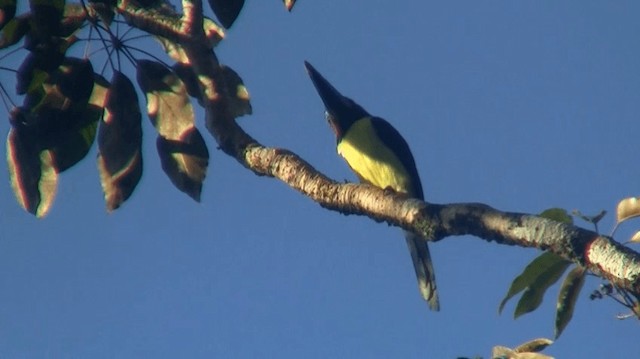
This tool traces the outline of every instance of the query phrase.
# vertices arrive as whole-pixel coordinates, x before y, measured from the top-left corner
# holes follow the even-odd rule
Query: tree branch
[[[227,96],[218,61],[201,31],[202,26],[196,27],[203,20],[195,12],[201,8],[201,1],[185,1],[188,25],[175,24],[175,17],[163,13],[146,15],[151,17],[138,18],[139,10],[128,5],[119,9],[132,25],[150,33],[170,38],[183,46],[201,83],[206,125],[223,151],[256,174],[276,178],[326,208],[345,214],[357,214],[422,234],[428,241],[438,241],[448,236],[470,235],[502,244],[536,248],[551,251],[564,258],[584,266],[595,274],[640,297],[640,254],[607,237],[588,230],[528,214],[503,212],[479,203],[441,204],[432,204],[366,185],[342,184],[328,178],[292,152],[285,149],[264,147],[245,132],[236,122],[226,101]],[[157,20],[159,15],[162,20],[155,23],[149,19]]]

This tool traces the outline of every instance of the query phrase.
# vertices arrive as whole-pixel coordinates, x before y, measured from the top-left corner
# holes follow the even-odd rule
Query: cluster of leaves
[[[514,312],[515,318],[535,310],[539,307],[547,290],[562,277],[565,272],[573,263],[562,258],[550,252],[544,252],[532,261],[512,283],[505,297],[500,304],[499,311],[500,313],[509,299],[522,292]],[[583,287],[587,273],[586,269],[579,265],[574,265],[565,278],[561,285],[556,304],[555,339],[559,337],[572,318],[576,302]],[[627,292],[610,284],[602,284],[600,289],[595,291],[590,296],[591,300],[609,297],[631,310],[631,314],[622,317],[634,316],[640,318],[640,298],[636,298]],[[619,224],[629,219],[640,216],[640,198],[633,197],[624,199],[618,203],[616,214],[616,224],[611,234],[612,237]],[[542,212],[539,216],[559,222],[573,225],[573,218],[565,209],[553,208]],[[573,215],[593,225],[598,233],[598,223],[606,214],[605,210],[594,216],[587,216],[577,211],[573,211]],[[640,230],[634,234],[629,242],[640,242]]]
[[[142,114],[135,85],[109,57],[112,75],[109,81],[94,69],[91,59],[70,56],[70,51],[79,41],[78,33],[86,29],[97,32],[104,48],[110,47],[109,56],[122,51],[135,68],[137,85],[146,98],[146,113],[157,131],[157,148],[163,169],[173,184],[198,202],[209,161],[209,153],[203,137],[196,127],[191,96],[201,102],[199,80],[181,46],[163,37],[155,36],[175,64],[169,66],[141,49],[147,58],[137,59],[110,29],[117,15],[116,2],[111,0],[95,0],[80,4],[66,4],[64,0],[30,0],[29,12],[16,16],[16,0],[0,0],[0,51],[21,45],[28,53],[16,73],[16,94],[23,97],[23,104],[8,111],[11,127],[7,141],[7,157],[13,190],[20,205],[29,212],[39,217],[48,214],[55,196],[59,175],[85,158],[97,137],[98,151],[98,169],[108,211],[116,209],[133,193],[142,175]],[[230,97],[228,101],[235,117],[252,113],[249,95],[239,75],[227,66],[220,66],[224,86]],[[210,5],[221,23],[228,28],[233,24],[244,4],[244,0],[209,0]],[[214,21],[205,17],[204,29],[212,48],[224,37],[224,30]],[[164,0],[139,1],[139,6],[159,11],[174,12],[173,8]],[[6,96],[8,91],[0,84]]]
[[[66,56],[66,52],[77,40],[75,33],[82,27],[83,19],[73,14],[64,14],[64,1],[41,1],[30,1],[30,12],[14,18],[16,2],[4,1],[2,10],[4,14],[1,26],[0,49],[9,47],[24,39],[24,47],[28,52],[17,73],[16,93],[24,96],[23,106],[12,108],[9,117],[12,126],[7,141],[7,154],[13,188],[19,203],[28,211],[39,216],[46,214],[52,203],[57,184],[58,174],[73,166],[87,154],[95,135],[98,121],[102,114],[104,95],[101,85],[93,86],[101,80],[94,73],[91,63],[87,60]]]

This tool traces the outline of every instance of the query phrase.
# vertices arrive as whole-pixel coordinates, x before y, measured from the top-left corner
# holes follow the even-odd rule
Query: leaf
[[[93,105],[88,103],[94,87],[94,73],[90,62],[84,59],[66,58],[63,63],[55,72],[48,74],[41,71],[36,71],[25,98],[20,126],[30,133],[30,139],[37,150],[50,150],[57,173],[67,170],[86,156],[94,140],[98,121],[102,115],[102,107]]]
[[[517,352],[507,347],[501,346],[495,346],[492,351],[491,359],[554,359],[553,357],[538,353],[532,352]]]
[[[190,64],[186,53],[180,45],[175,43],[168,39],[160,36],[155,36],[156,40],[158,40],[167,54],[174,60],[179,63]],[[224,30],[219,26],[210,18],[204,17],[203,20],[203,28],[209,44],[212,48],[218,45],[218,44],[225,36]]]
[[[66,58],[60,67],[50,73],[36,69],[32,71],[30,80],[26,74],[18,79],[22,87],[26,87],[27,95],[24,102],[24,108],[29,110],[30,126],[46,126],[39,130],[46,136],[45,132],[51,132],[54,136],[58,130],[74,126],[74,120],[66,117],[70,115],[69,111],[79,112],[83,111],[92,92],[94,84],[94,74],[90,61],[74,58]],[[28,56],[21,68],[33,66],[28,64],[38,60],[30,61],[36,57]],[[63,113],[54,114],[56,110]],[[21,70],[18,75],[21,76]]]
[[[99,148],[98,165],[108,211],[112,211],[118,208],[132,194],[142,175],[142,156],[141,152],[142,140],[141,115],[138,101],[134,86],[126,76],[118,71],[114,71],[109,90],[106,97],[105,114],[98,131],[98,144]]]
[[[516,306],[514,314],[514,318],[517,318],[522,315],[537,309],[542,302],[543,297],[547,289],[556,282],[557,282],[567,268],[572,263],[555,255],[553,256],[557,257],[547,263],[540,265],[542,271],[531,284],[527,286]]]
[[[283,0],[284,4],[286,8],[289,12],[291,11],[295,4],[296,0]]]
[[[584,284],[586,271],[584,267],[577,266],[571,270],[564,280],[560,290],[557,303],[557,307],[555,325],[555,338],[558,338],[572,318],[576,302],[579,294]]]
[[[157,139],[157,147],[163,169],[170,179],[173,184],[180,190],[199,202],[209,160],[209,154],[205,143],[199,131],[194,127],[183,134],[182,138],[178,141],[165,139],[159,135]]]
[[[513,350],[518,353],[533,352],[539,352],[543,350],[552,344],[554,344],[552,340],[545,338],[539,338],[527,342],[520,345]]]
[[[623,222],[629,219],[640,216],[640,197],[630,197],[622,200],[618,203],[616,210],[616,219],[618,224]]]
[[[568,213],[565,209],[559,208],[551,208],[542,212],[539,216],[545,218],[559,222],[567,224],[573,224],[573,219]]]
[[[194,123],[194,111],[187,93],[186,87],[180,78],[168,68],[157,62],[146,60],[139,60],[137,68],[137,80],[140,87],[146,96],[147,102],[147,111],[150,119],[160,135],[166,139],[173,140],[179,140],[186,131],[193,127]]]
[[[29,2],[32,16],[32,35],[42,40],[55,36],[60,34],[60,24],[64,10],[65,2],[64,0],[30,0]]]
[[[248,91],[239,75],[231,68],[221,64],[221,69],[224,80],[224,86],[226,87],[228,96],[227,101],[232,116],[237,117],[250,114],[252,113],[252,107],[250,103],[250,96]]]
[[[88,80],[84,83],[92,84],[91,78],[93,72],[90,61],[67,57],[61,52],[57,52],[53,55],[36,52],[31,52],[24,59],[17,72],[16,93],[20,95],[27,93],[35,94],[35,92],[39,91],[45,82],[52,84],[56,83],[59,76],[82,76],[82,73]],[[85,94],[90,92],[91,85],[84,85]],[[66,90],[74,91],[74,84],[70,83]],[[61,69],[60,66],[65,66],[69,67]],[[89,88],[88,92],[85,88]],[[53,78],[54,75],[58,77]]]
[[[87,103],[92,93],[94,85],[94,72],[91,63],[88,59],[83,59],[71,57],[66,57],[52,78],[52,82],[60,88],[60,92],[73,103],[82,106]]]
[[[0,30],[11,20],[14,18],[16,10],[17,0],[0,0]]]
[[[11,46],[17,43],[26,35],[30,28],[30,16],[26,15],[23,15],[18,17],[14,17],[5,24],[0,32],[0,50]]]
[[[637,231],[631,238],[628,242],[633,243],[640,243],[640,231]]]
[[[537,292],[531,293],[532,289],[535,291],[541,291],[539,301],[548,287],[554,283],[569,265],[571,262],[567,261],[551,252],[544,252],[530,263],[519,276],[515,278],[510,287],[507,294],[499,306],[499,314],[502,311],[507,301],[517,294],[524,290],[529,290],[528,299]],[[521,314],[516,308],[516,318]],[[549,283],[545,288],[542,288],[543,283]],[[547,282],[553,279],[557,274],[557,278],[550,283]],[[521,307],[522,297],[517,307]],[[526,307],[519,309],[522,310],[528,308]]]
[[[195,200],[199,201],[203,182],[207,170],[209,155],[204,139],[194,126],[194,112],[188,96],[186,86],[174,72],[157,62],[143,60],[138,62],[137,80],[147,99],[147,109],[149,117],[159,133],[157,147],[163,169],[175,186],[180,190],[186,193]]]
[[[108,93],[110,85],[108,81],[102,76],[94,73],[93,77],[94,79],[94,85],[90,96],[88,102],[91,105],[104,109],[107,103]]]
[[[115,16],[115,1],[101,1],[92,0],[88,1],[92,4],[92,7],[96,12],[101,21],[108,27],[110,26]]]
[[[70,168],[82,160],[88,153],[94,141],[98,126],[98,121],[102,115],[102,111],[95,108],[88,107],[86,117],[92,117],[92,121],[88,122],[85,126],[77,131],[68,133],[61,137],[56,147],[51,147],[55,158],[56,168],[58,172],[63,172]]]
[[[89,16],[81,4],[70,4],[64,7],[63,17],[60,24],[60,30],[58,36],[64,38],[70,37],[80,30],[85,23]],[[91,6],[95,12],[99,14],[99,10],[104,7],[94,3]]]
[[[492,353],[491,358],[494,359],[511,359],[516,357],[517,353],[511,349],[507,347],[503,346],[494,346],[492,349]]]
[[[62,172],[73,166],[85,157],[89,151],[95,139],[99,122],[103,117],[108,88],[108,82],[100,76],[96,75],[94,85],[91,94],[82,110],[69,113],[70,117],[76,116],[77,118],[71,120],[76,124],[73,128],[57,136],[54,141],[52,148],[55,156],[57,172]]]
[[[236,20],[244,5],[245,0],[209,0],[209,4],[211,8],[216,16],[220,21],[225,28],[230,28]]]
[[[53,154],[47,150],[39,151],[30,133],[18,127],[13,127],[9,132],[7,143],[7,158],[12,187],[18,203],[27,211],[41,218],[48,213],[55,197],[57,186],[58,177],[53,164]],[[12,117],[21,116],[20,110],[16,109],[10,113]],[[12,122],[21,122],[14,118]]]
[[[199,100],[200,101],[201,94],[200,91],[200,85],[198,79],[193,70],[191,66],[185,63],[176,62],[172,67],[173,72],[182,80],[186,87],[187,92],[190,96]]]
[[[159,6],[163,3],[162,2],[161,0],[138,0],[138,3],[144,8],[151,8]]]

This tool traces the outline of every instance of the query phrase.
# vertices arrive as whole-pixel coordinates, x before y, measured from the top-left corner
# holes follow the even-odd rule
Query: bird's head
[[[310,77],[315,87],[325,106],[327,119],[337,138],[340,139],[353,123],[362,118],[370,116],[368,112],[359,105],[349,98],[344,96],[329,83],[312,65],[305,61],[305,66]]]

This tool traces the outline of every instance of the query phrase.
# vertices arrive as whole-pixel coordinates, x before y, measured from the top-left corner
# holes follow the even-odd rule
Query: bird
[[[386,120],[372,115],[350,98],[344,96],[321,75],[309,62],[305,61],[306,70],[325,107],[325,114],[328,122],[336,137],[338,154],[343,158],[362,183],[366,183],[385,190],[391,190],[413,198],[424,200],[422,185],[409,145],[399,132]],[[424,238],[412,232],[404,231],[414,267],[420,293],[431,310],[439,311],[439,303],[434,270],[427,242]]]

